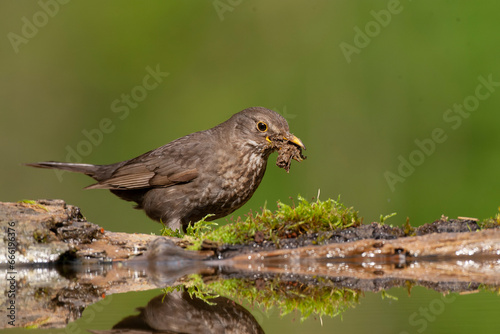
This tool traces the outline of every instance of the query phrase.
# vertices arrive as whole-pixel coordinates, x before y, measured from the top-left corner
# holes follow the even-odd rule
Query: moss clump
[[[215,305],[217,304],[209,300],[219,297],[211,292],[207,291],[206,287],[200,275],[196,274],[192,274],[186,279],[186,283],[182,285],[170,286],[163,289],[162,290],[165,296],[175,291],[187,291],[192,299],[196,298],[202,300],[209,305]]]
[[[311,285],[294,281],[285,281],[278,277],[270,279],[253,280],[247,279],[230,279],[212,280],[205,283],[199,275],[195,274],[189,276],[183,285],[164,289],[165,294],[179,289],[188,291],[190,295],[204,300],[210,304],[214,304],[209,299],[221,295],[240,303],[244,301],[262,308],[268,310],[274,307],[280,310],[281,316],[299,311],[302,321],[313,315],[321,317],[326,315],[332,317],[338,316],[348,309],[356,306],[359,302],[359,298],[362,293],[351,289],[334,287],[332,282],[320,277],[316,277],[316,283]]]
[[[250,213],[244,221],[239,216],[236,221],[216,229],[207,228],[207,223],[203,220],[189,227],[186,234],[189,241],[193,243],[192,249],[198,249],[204,239],[224,244],[245,244],[253,242],[258,239],[272,241],[279,244],[279,239],[298,236],[302,234],[307,234],[334,230],[335,229],[359,226],[363,221],[358,216],[358,212],[333,199],[322,201],[318,200],[311,202],[299,196],[297,205],[289,206],[279,201],[277,210],[273,212],[264,207],[261,213],[254,214]]]
[[[299,311],[301,316],[301,321],[307,319],[310,315],[335,317],[358,304],[360,293],[350,289],[342,288],[337,288],[327,285],[321,286],[313,286],[296,282],[284,282],[276,278],[271,280],[262,280],[259,287],[257,287],[256,281],[250,280],[232,279],[212,282],[207,288],[212,292],[226,296],[236,300],[245,300],[268,310],[274,307],[280,310],[280,315],[282,316]]]
[[[403,231],[405,236],[415,236],[416,234],[416,230],[415,228],[411,226],[409,217],[408,216],[405,223],[402,227]]]
[[[176,231],[174,232],[164,226],[162,235],[183,238],[189,249],[197,250],[202,248],[203,241],[209,241],[209,246],[226,244],[249,245],[256,243],[268,242],[279,248],[284,239],[292,238],[298,240],[314,240],[312,244],[320,244],[329,238],[340,230],[352,227],[359,227],[362,223],[362,218],[358,217],[358,212],[351,207],[347,207],[338,200],[329,199],[324,201],[316,200],[310,202],[299,196],[297,204],[288,205],[278,200],[277,209],[273,212],[264,207],[261,212],[255,214],[249,213],[244,220],[239,216],[236,221],[218,228],[214,229],[215,223],[205,221],[209,216],[200,221],[188,226],[186,234]],[[382,228],[386,226],[391,228],[390,233],[397,237],[420,235],[437,232],[464,232],[476,230],[467,225],[468,230],[460,229],[464,219],[449,219],[443,216],[440,220],[416,228],[411,226],[408,217],[402,227],[395,227],[387,224],[387,220],[396,214],[392,213],[388,215],[381,215],[379,224]],[[500,228],[500,207],[499,212],[494,217],[477,222],[476,228],[483,229]],[[383,237],[388,230],[376,230],[382,234],[378,237]]]
[[[486,219],[482,221],[478,222],[479,228],[482,229],[496,228],[500,228],[500,207],[498,208],[499,212],[494,217]]]

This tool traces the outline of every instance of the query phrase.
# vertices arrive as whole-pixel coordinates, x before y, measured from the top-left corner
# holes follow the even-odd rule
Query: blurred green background
[[[320,198],[337,198],[360,211],[366,223],[379,220],[380,214],[398,213],[388,222],[399,225],[409,217],[413,226],[433,221],[443,215],[485,218],[495,214],[500,203],[498,189],[500,98],[500,71],[499,2],[411,0],[355,1],[260,1],[251,0],[179,1],[17,1],[0,2],[0,61],[0,136],[1,150],[0,201],[15,201],[23,199],[60,198],[81,208],[87,219],[113,231],[158,233],[159,225],[106,191],[81,189],[93,182],[86,176],[67,173],[59,177],[54,171],[25,168],[21,163],[51,160],[66,161],[71,150],[78,152],[69,159],[102,165],[129,159],[184,135],[216,125],[242,109],[252,106],[264,106],[280,112],[288,119],[291,130],[306,144],[308,160],[293,164],[289,175],[274,165],[276,155],[271,156],[267,174],[253,198],[233,215],[241,215],[265,205],[274,210],[277,199],[288,203],[299,194],[311,200],[321,190]],[[149,69],[164,72],[155,88],[148,90],[142,86]],[[93,133],[93,144],[84,134]],[[437,130],[440,134],[436,141],[431,138]],[[130,96],[129,104],[122,100],[124,95]],[[106,132],[98,130],[104,121]]]

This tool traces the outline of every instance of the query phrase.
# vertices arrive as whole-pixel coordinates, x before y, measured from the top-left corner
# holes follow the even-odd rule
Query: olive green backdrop
[[[320,198],[337,198],[360,211],[366,222],[378,221],[380,214],[398,213],[389,222],[400,225],[409,217],[413,226],[433,221],[442,215],[484,218],[494,215],[500,204],[499,146],[500,98],[500,1],[406,1],[247,1],[235,0],[195,1],[40,1],[1,1],[0,6],[0,167],[0,201],[57,197],[80,207],[87,219],[113,231],[157,233],[160,226],[106,191],[81,189],[93,182],[87,176],[27,168],[22,163],[47,160],[70,161],[104,164],[129,159],[186,134],[212,127],[248,106],[266,106],[286,116],[291,129],[306,144],[308,160],[293,164],[289,174],[274,166],[276,155],[270,157],[267,174],[253,198],[235,216],[257,210],[266,203],[273,210],[278,199],[288,203],[299,194],[311,200],[321,190]]]

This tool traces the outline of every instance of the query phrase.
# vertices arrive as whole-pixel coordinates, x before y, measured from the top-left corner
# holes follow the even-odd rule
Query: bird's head
[[[288,124],[284,117],[274,111],[261,107],[250,107],[232,116],[228,121],[233,123],[233,136],[237,137],[237,141],[243,141],[244,146],[257,150],[266,156],[279,149],[274,141],[289,142],[305,150],[305,147],[301,140],[290,132]]]

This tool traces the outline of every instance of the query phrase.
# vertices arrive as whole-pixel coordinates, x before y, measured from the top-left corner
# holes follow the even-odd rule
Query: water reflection
[[[166,292],[154,298],[144,307],[139,308],[139,314],[122,320],[107,332],[119,331],[180,332],[188,333],[221,332],[250,333],[261,333],[262,329],[250,313],[239,304],[244,301],[261,306],[265,309],[273,308],[278,309],[280,314],[294,313],[303,318],[313,315],[318,318],[338,316],[361,303],[365,292],[383,292],[395,287],[405,287],[410,293],[413,286],[422,286],[445,294],[454,293],[466,293],[484,289],[498,291],[500,284],[500,262],[495,259],[417,261],[410,263],[385,263],[363,262],[305,261],[289,264],[278,262],[259,266],[217,261],[213,262],[190,260],[170,253],[174,261],[139,259],[131,262],[102,265],[26,268],[19,270],[18,290],[16,298],[23,301],[23,309],[18,311],[17,325],[25,327],[50,328],[65,327],[82,316],[83,311],[108,295],[126,292],[163,288]]]
[[[240,305],[225,297],[216,297],[206,300],[190,295],[184,288],[183,291],[174,291],[154,297],[145,307],[138,308],[139,314],[127,317],[115,325],[111,330],[99,331],[90,331],[94,333],[130,333],[134,332],[153,333],[159,332],[168,333],[254,333],[265,333],[252,314]]]

